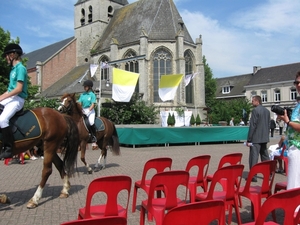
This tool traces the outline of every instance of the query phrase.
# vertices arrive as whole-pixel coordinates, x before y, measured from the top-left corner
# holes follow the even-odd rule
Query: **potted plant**
[[[192,115],[190,121],[190,125],[193,126],[194,126],[196,121],[195,122],[195,118],[193,114]]]
[[[196,121],[196,125],[199,126],[200,126],[201,122],[200,116],[201,115],[197,114]]]
[[[175,116],[176,115],[172,114],[172,126],[176,125],[175,124]]]
[[[172,117],[170,113],[168,113],[167,123],[169,127],[170,126],[172,125]]]

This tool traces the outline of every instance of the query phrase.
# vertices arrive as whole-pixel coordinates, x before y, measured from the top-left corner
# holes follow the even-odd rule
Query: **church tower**
[[[114,11],[128,4],[128,0],[78,0],[75,5],[74,14],[74,27],[76,42],[77,65],[81,65],[90,61],[91,50],[93,47],[101,37],[111,18],[113,17]]]

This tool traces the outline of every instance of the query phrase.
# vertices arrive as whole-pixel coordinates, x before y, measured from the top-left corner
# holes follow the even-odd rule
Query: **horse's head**
[[[59,112],[69,114],[69,115],[72,114],[77,111],[78,113],[82,113],[82,110],[80,109],[80,105],[77,103],[75,98],[75,94],[64,94],[61,98],[61,102],[59,108],[58,106],[58,110]]]

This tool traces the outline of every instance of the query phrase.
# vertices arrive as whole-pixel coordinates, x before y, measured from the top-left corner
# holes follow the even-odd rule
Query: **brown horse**
[[[84,118],[81,105],[76,102],[75,94],[64,94],[61,98],[61,104],[58,109],[61,113],[66,113],[72,117],[77,124],[80,136],[80,140],[81,160],[87,168],[88,173],[92,173],[92,168],[87,163],[85,159],[86,147],[89,142],[90,144],[90,137],[89,132],[85,125]],[[106,164],[107,148],[111,149],[112,153],[115,155],[120,155],[120,151],[119,140],[117,132],[114,123],[103,117],[99,117],[101,118],[96,118],[96,122],[100,120],[101,125],[105,128],[100,130],[96,123],[97,132],[96,131],[97,144],[101,151],[100,157],[96,163],[94,168],[96,169],[103,158],[102,169],[104,169]]]
[[[30,127],[25,131],[23,139],[15,139],[13,151],[13,155],[19,154],[35,146],[41,146],[44,152],[43,168],[42,173],[42,178],[38,187],[35,193],[28,203],[26,208],[36,208],[42,195],[43,190],[48,179],[52,172],[52,162],[59,172],[63,182],[63,187],[60,196],[62,198],[68,197],[70,186],[69,178],[74,172],[77,158],[79,139],[79,133],[76,124],[71,117],[62,114],[51,108],[37,108],[30,111],[25,111],[24,115],[17,118],[23,123],[24,123]],[[58,156],[57,151],[60,147],[64,147],[63,160]],[[5,198],[5,195],[1,195],[1,203],[9,203],[9,198]],[[24,116],[29,114],[33,115],[34,121],[30,121]],[[37,132],[37,136],[30,137],[31,134]]]

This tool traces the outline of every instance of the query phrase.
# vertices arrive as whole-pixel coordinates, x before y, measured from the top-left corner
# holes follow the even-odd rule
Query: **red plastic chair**
[[[83,219],[99,217],[103,217],[116,216],[123,217],[127,219],[127,212],[130,194],[131,184],[132,182],[130,176],[120,175],[115,176],[110,176],[98,178],[93,180],[89,185],[87,193],[86,204],[84,208],[79,208],[78,219]],[[106,204],[90,204],[97,198],[92,198],[96,194],[101,194],[106,196]],[[121,199],[117,198],[124,192],[126,193],[126,205],[124,206],[120,203]]]
[[[224,201],[220,200],[209,200],[207,201],[190,203],[185,205],[176,207],[170,210],[165,216],[163,221],[163,225],[210,225],[214,221],[218,221],[218,224],[222,225],[225,224],[225,208]]]
[[[207,190],[207,183],[206,179],[209,166],[209,164],[211,156],[209,155],[201,155],[190,159],[186,167],[185,171],[189,172],[190,176],[189,178],[189,182],[188,186],[190,195],[190,202],[195,202],[195,196],[197,192],[197,187],[202,187],[205,193]],[[197,176],[191,176],[192,173],[196,166],[197,168]]]
[[[272,160],[268,160],[270,161],[266,161],[260,162],[254,165],[250,170],[246,183],[244,187],[240,187],[239,194],[240,197],[244,197],[249,199],[251,202],[251,206],[252,218],[256,219],[258,215],[261,205],[261,201],[263,198],[267,198],[271,196],[272,187],[275,174],[276,161]],[[257,175],[262,175],[262,180],[261,184],[256,185],[252,185],[252,179]]]
[[[270,213],[277,209],[283,210],[284,220],[283,225],[294,225],[298,224],[299,218],[299,214],[295,213],[296,208],[300,205],[300,188],[294,188],[296,189],[292,189],[285,191],[280,192],[273,195],[268,198],[263,204],[259,211],[259,213],[255,222],[245,223],[242,225],[272,225],[279,224],[272,221],[265,222],[266,219]]]
[[[217,170],[225,166],[241,164],[242,156],[244,154],[240,153],[232,153],[230,154],[224,155],[220,160],[218,165],[218,169]],[[210,182],[212,180],[213,176],[213,174],[208,174],[207,177],[207,182]]]
[[[281,154],[278,156],[274,156],[274,160],[282,160],[284,163],[284,170],[286,174],[287,177],[288,173],[288,158],[289,157],[285,156],[286,145],[284,145],[282,149]]]
[[[230,166],[226,166],[221,168],[215,172],[208,191],[204,193],[198,193],[196,196],[196,201],[213,200],[223,200],[225,203],[225,207],[229,209],[228,224],[231,224],[232,216],[232,206],[234,206],[238,223],[239,225],[241,222],[240,214],[239,212],[238,197],[238,193],[239,187],[241,182],[244,165],[232,165]],[[219,189],[219,186],[221,186],[222,190]]]
[[[142,176],[141,180],[135,182],[134,187],[133,199],[132,206],[132,212],[135,212],[136,208],[137,193],[139,188],[143,190],[148,194],[150,186],[151,179],[154,174],[157,173],[165,171],[167,169],[171,170],[172,160],[171,158],[165,157],[160,157],[162,158],[157,158],[151,159],[145,163],[143,170]],[[158,192],[158,197],[160,196],[160,192]],[[152,175],[151,177],[149,176]]]
[[[92,218],[87,219],[75,220],[62,223],[60,224],[63,225],[127,225],[127,219],[123,217],[114,217],[114,216],[112,217]]]
[[[167,171],[155,174],[152,179],[151,182],[148,197],[148,199],[142,201],[140,215],[140,225],[145,225],[145,215],[146,211],[152,215],[156,221],[156,225],[161,225],[163,221],[165,215],[165,211],[181,205],[186,204],[186,202],[188,187],[189,173],[185,171],[178,170],[174,171]],[[163,187],[164,196],[161,196],[161,198],[155,198],[155,193],[158,187]],[[185,192],[185,196],[181,200],[177,194],[182,190],[182,186],[184,186]]]
[[[278,192],[279,191],[288,189],[287,188],[287,182],[285,181],[283,182],[277,182],[275,185],[274,190],[274,194]]]

